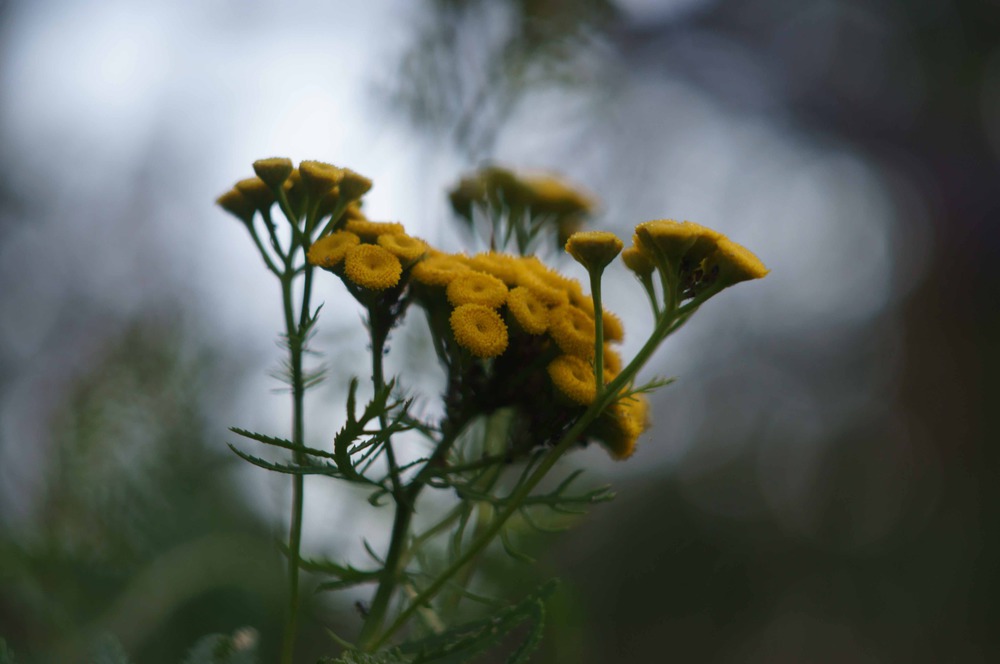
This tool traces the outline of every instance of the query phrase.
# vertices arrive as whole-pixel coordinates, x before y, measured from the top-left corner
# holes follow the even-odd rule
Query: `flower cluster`
[[[557,272],[535,258],[489,251],[471,256],[443,253],[406,234],[401,224],[351,220],[342,229],[316,240],[308,253],[309,262],[341,276],[347,285],[370,291],[407,288],[408,299],[426,310],[440,356],[455,384],[454,407],[484,415],[500,407],[520,406],[531,425],[524,433],[556,435],[572,417],[595,400],[597,391],[592,363],[595,355],[595,312],[593,299],[585,293],[580,283]],[[596,437],[608,443],[615,457],[626,457],[645,426],[645,416],[629,419],[614,416],[614,421],[636,423],[626,429],[605,422],[593,429]],[[613,346],[624,338],[621,320],[606,309],[603,314],[604,357],[608,366],[605,378],[609,382],[620,368],[621,360]],[[644,409],[644,398],[639,395],[623,401]]]
[[[265,214],[277,202],[311,234],[325,215],[331,220],[307,247],[307,263],[338,275],[351,293],[367,306],[394,306],[387,323],[394,326],[409,303],[425,309],[437,352],[449,376],[448,406],[457,417],[472,418],[506,407],[516,407],[521,425],[510,446],[514,454],[554,440],[579,413],[595,402],[604,387],[620,373],[623,364],[615,346],[625,336],[621,320],[602,307],[598,317],[594,300],[578,282],[550,268],[535,257],[490,251],[472,255],[444,253],[407,234],[401,223],[371,221],[363,214],[360,198],[371,186],[370,181],[350,170],[315,161],[303,161],[297,170],[287,159],[271,159],[255,162],[257,177],[241,181],[218,202],[248,225],[257,210]],[[657,316],[667,315],[683,301],[711,295],[729,285],[766,275],[767,269],[751,252],[715,231],[690,222],[659,220],[638,224],[629,249],[615,235],[600,231],[572,232],[595,207],[591,198],[554,177],[523,175],[495,166],[463,179],[449,195],[455,211],[471,222],[475,205],[504,206],[508,210],[553,222],[569,253],[596,278],[618,255],[646,288]],[[580,441],[598,440],[618,459],[630,456],[640,435],[648,426],[646,397],[639,391],[632,391],[630,379],[585,431]],[[602,321],[601,344],[596,343],[598,318]],[[659,273],[659,295],[652,278]]]
[[[250,441],[291,452],[291,463],[274,463],[233,448],[243,459],[263,468],[292,475],[292,506],[288,542],[289,600],[282,662],[290,664],[293,656],[301,569],[316,569],[301,554],[306,476],[325,476],[366,489],[373,506],[391,499],[395,512],[388,548],[370,571],[326,562],[319,566],[332,578],[320,588],[341,589],[370,582],[377,585],[352,652],[383,652],[420,611],[438,624],[461,615],[460,604],[474,564],[497,537],[513,556],[511,518],[521,514],[526,525],[540,529],[533,515],[540,510],[563,514],[611,497],[605,487],[580,493],[570,488],[577,471],[548,491],[538,491],[561,457],[575,447],[598,442],[617,460],[630,457],[648,424],[647,394],[668,381],[637,384],[638,373],[665,339],[687,322],[703,303],[728,286],[768,274],[755,254],[715,231],[692,223],[660,220],[639,224],[628,249],[612,232],[577,230],[595,206],[590,198],[554,177],[525,175],[493,166],[462,180],[450,196],[455,212],[475,230],[484,230],[489,250],[477,254],[445,253],[406,233],[402,223],[368,220],[361,201],[373,183],[362,175],[322,162],[273,158],[254,162],[255,177],[240,181],[217,202],[243,222],[266,266],[281,283],[286,369],[280,375],[289,383],[293,409],[290,439],[233,428]],[[324,271],[335,275],[366,311],[371,354],[371,400],[357,408],[358,379],[351,380],[346,403],[346,421],[327,446],[311,447],[305,429],[305,392],[323,376],[305,364],[319,309],[312,305],[313,281]],[[397,379],[385,377],[383,359],[391,333],[412,305],[422,311],[446,378],[441,418],[430,422],[409,412],[412,401],[398,397]],[[648,295],[655,325],[627,364],[616,347],[625,337],[621,320],[602,305],[602,274],[619,257],[634,272]],[[462,657],[470,630],[462,628],[409,643],[420,662]],[[588,289],[532,256],[534,245],[558,237],[567,252],[588,271]],[[412,522],[422,491],[445,489],[457,504],[431,519],[420,534]],[[416,430],[427,442],[426,455],[403,464],[397,433]],[[420,547],[446,538],[444,565],[438,565]],[[276,206],[288,223],[279,227],[271,215]],[[434,507],[420,502],[421,515],[434,513]],[[537,607],[537,597],[523,605]]]
[[[544,173],[521,173],[498,166],[488,166],[461,179],[449,194],[451,205],[458,217],[470,225],[474,224],[477,212],[490,216],[502,213],[513,226],[529,230],[517,239],[522,252],[527,248],[529,241],[543,229],[554,231],[554,236],[560,245],[586,223],[597,207],[593,197],[553,175]],[[491,221],[496,227],[500,219],[495,217]]]

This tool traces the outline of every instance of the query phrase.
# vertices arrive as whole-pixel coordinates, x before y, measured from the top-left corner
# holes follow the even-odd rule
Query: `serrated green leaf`
[[[345,479],[336,466],[326,463],[314,463],[310,465],[281,464],[268,461],[243,452],[231,444],[229,444],[230,449],[239,457],[251,464],[264,469],[285,474],[302,475],[323,475]]]
[[[316,592],[338,590],[363,584],[377,582],[381,578],[382,570],[363,570],[348,566],[344,566],[327,559],[305,559],[300,561],[300,567],[304,570],[315,573],[326,574],[336,577],[336,580],[323,582],[317,586]]]
[[[554,590],[556,584],[553,580],[538,589],[520,602],[496,612],[493,616],[454,627],[441,634],[428,637],[402,645],[400,649],[403,653],[415,655],[414,664],[463,664],[495,647],[515,629],[527,621],[531,627],[528,635],[508,660],[512,664],[521,664],[527,660],[539,641],[544,619],[544,601]]]

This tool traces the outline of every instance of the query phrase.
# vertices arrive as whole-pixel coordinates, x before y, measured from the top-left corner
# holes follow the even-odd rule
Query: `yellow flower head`
[[[648,402],[643,394],[635,394],[624,398],[615,403],[600,419],[597,426],[599,439],[604,443],[613,458],[623,460],[631,456],[634,452],[637,440],[648,427]]]
[[[324,162],[308,160],[301,162],[298,169],[303,183],[308,192],[315,197],[314,200],[338,186],[343,178],[343,169]]]
[[[429,248],[427,244],[423,241],[405,234],[382,234],[377,237],[377,244],[388,250],[399,258],[404,263],[409,264],[417,260],[426,254]]]
[[[349,219],[345,225],[344,229],[356,234],[365,241],[375,242],[380,235],[401,235],[405,234],[405,230],[402,224],[395,222],[376,222],[364,220],[353,219]]]
[[[718,242],[716,252],[709,257],[706,262],[706,268],[710,270],[717,266],[718,270],[718,279],[725,287],[743,281],[762,278],[770,272],[756,255],[741,245],[723,237]]]
[[[581,264],[590,272],[596,271],[600,273],[622,250],[623,244],[621,240],[612,233],[604,231],[585,231],[572,234],[565,245],[565,249],[575,260]]]
[[[367,217],[364,213],[359,202],[357,201],[353,201],[348,203],[345,209],[344,215],[347,220],[355,220],[368,221]]]
[[[504,352],[508,344],[508,335],[507,328],[500,316],[495,310],[481,304],[462,304],[454,309],[450,317],[450,325],[457,343],[477,357],[484,358],[496,357]]]
[[[471,270],[459,257],[447,254],[438,254],[429,256],[417,263],[412,270],[412,278],[419,283],[429,286],[446,286],[459,275],[467,274]]]
[[[574,403],[585,406],[590,404],[596,399],[596,384],[592,368],[589,363],[578,357],[571,355],[563,355],[554,359],[547,367],[547,371],[557,391]]]
[[[274,195],[270,188],[259,177],[245,178],[236,183],[235,188],[241,192],[256,208],[263,211],[269,209],[275,200]]]
[[[672,220],[655,220],[639,224],[636,228],[639,248],[649,256],[661,255],[676,269],[684,258],[694,262],[699,262],[712,251],[717,240],[723,236],[715,231],[691,222],[679,222]]]
[[[602,309],[603,332],[604,340],[615,342],[621,342],[624,338],[624,328],[621,319],[616,315],[606,309]]]
[[[596,205],[592,197],[581,190],[570,185],[556,176],[549,174],[542,173],[538,174],[526,174],[519,177],[525,192],[526,204],[541,214],[566,215],[577,213],[589,213],[593,211]]]
[[[365,288],[373,290],[384,290],[398,284],[402,270],[401,263],[397,257],[382,247],[370,244],[358,244],[348,249],[345,258],[345,274],[354,283]]]
[[[624,329],[622,321],[617,315],[605,308],[602,308],[602,315],[604,339],[608,341],[621,342],[624,338]],[[575,297],[571,298],[572,304],[577,308],[583,311],[591,320],[592,324],[596,317],[595,312],[594,299],[590,296],[584,295],[581,293],[579,297]]]
[[[612,379],[621,372],[622,362],[620,354],[616,351],[606,342],[603,349],[604,369],[604,375],[606,380]]]
[[[329,269],[333,268],[343,261],[349,249],[360,244],[360,238],[355,234],[345,231],[337,231],[319,239],[311,245],[306,258],[310,264]]]
[[[276,157],[257,160],[253,164],[254,170],[258,177],[270,187],[275,188],[282,185],[287,180],[294,168],[290,159]]]
[[[490,274],[500,279],[508,286],[513,286],[517,284],[520,270],[518,258],[507,254],[491,252],[477,254],[469,258],[469,264],[473,269]]]
[[[466,304],[479,304],[496,309],[503,305],[507,298],[508,290],[505,284],[499,279],[491,275],[471,270],[455,278],[447,286],[446,295],[449,302],[455,306]]]
[[[302,214],[306,195],[306,188],[302,181],[302,177],[298,169],[294,169],[285,181],[282,186],[285,191],[288,203],[292,210],[296,214]]]
[[[628,269],[635,273],[639,278],[646,278],[650,277],[655,269],[655,266],[648,256],[641,251],[637,246],[632,246],[624,250],[621,255],[623,261]]]
[[[587,194],[552,175],[541,173],[518,173],[502,167],[488,166],[474,174],[462,179],[449,195],[453,208],[458,214],[471,221],[473,208],[476,204],[508,207],[517,213],[528,210],[534,215],[554,217],[558,226],[571,219],[571,226],[579,225],[582,216],[591,213],[595,207],[593,199]]]
[[[565,354],[577,356],[588,360],[593,358],[595,347],[595,321],[579,308],[569,305],[562,305],[552,310],[550,316],[549,333],[558,346]]]
[[[340,193],[347,200],[356,200],[360,198],[372,188],[372,181],[368,178],[346,168],[342,170],[342,178],[339,184]]]
[[[239,219],[246,224],[251,224],[256,209],[255,205],[249,200],[237,189],[233,188],[223,194],[216,199],[216,203],[225,210]]]
[[[516,287],[509,292],[507,299],[507,306],[512,316],[520,327],[529,334],[536,335],[544,333],[548,329],[549,321],[549,311],[545,304],[534,295],[530,289],[523,287]]]

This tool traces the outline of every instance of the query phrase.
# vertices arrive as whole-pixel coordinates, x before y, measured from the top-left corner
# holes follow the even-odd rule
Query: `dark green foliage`
[[[394,650],[376,654],[367,654],[354,651],[347,651],[336,659],[325,658],[318,663],[321,664],[410,664],[413,660],[404,656],[397,650]]]
[[[14,653],[7,645],[6,641],[2,638],[0,638],[0,664],[17,664]]]
[[[496,612],[488,618],[467,623],[451,628],[443,633],[405,644],[400,648],[403,653],[415,655],[413,664],[459,664],[472,661],[477,657],[499,646],[515,629],[526,623],[529,632],[507,660],[507,664],[524,664],[537,646],[543,634],[545,613],[544,600],[550,596],[558,583],[550,581],[518,603]]]

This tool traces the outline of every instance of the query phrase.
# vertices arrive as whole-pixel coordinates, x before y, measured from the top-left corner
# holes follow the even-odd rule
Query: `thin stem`
[[[380,629],[404,564],[404,551],[414,506],[409,499],[408,493],[404,491],[390,436],[386,440],[383,447],[386,453],[396,511],[394,517],[393,526],[383,574],[359,638],[359,644],[363,647]],[[374,389],[378,393],[384,389],[383,360],[384,350],[390,325],[380,317],[375,305],[368,307],[369,325],[372,347],[372,377]],[[379,416],[380,426],[384,430],[387,424],[385,412],[381,412]]]
[[[257,232],[251,222],[246,225],[256,246],[268,269],[274,274],[280,278],[281,274],[260,240]]]
[[[397,472],[393,472],[393,494],[396,504],[396,512],[383,574],[358,641],[361,650],[373,651],[382,640],[379,634],[390,601],[402,572],[412,554],[406,551],[409,528],[417,498],[425,485],[432,469],[440,463],[464,429],[466,423],[464,418],[460,418],[448,427],[434,453],[418,474],[404,490]],[[372,365],[377,382],[381,380],[381,358]],[[373,336],[373,353],[384,346],[384,338],[376,344],[377,336]],[[392,452],[391,446],[388,440],[385,446],[388,455]],[[390,468],[396,467],[394,457],[390,457]]]
[[[287,262],[286,269],[281,280],[287,339],[289,349],[292,374],[293,418],[293,457],[296,464],[301,465],[305,462],[304,445],[304,389],[302,365],[302,341],[300,330],[296,327],[292,299],[292,285],[294,272]],[[297,624],[299,597],[299,575],[302,522],[304,503],[304,477],[298,474],[293,476],[292,512],[289,533],[289,601],[285,627],[281,664],[292,664]],[[303,300],[302,307],[308,307],[308,302]]]
[[[603,337],[604,332],[603,327],[603,313],[601,299],[601,279],[603,268],[599,269],[591,269],[589,272],[592,295],[594,304],[595,324],[595,364],[594,368],[596,390],[601,390],[603,386],[603,354],[604,350]]]

